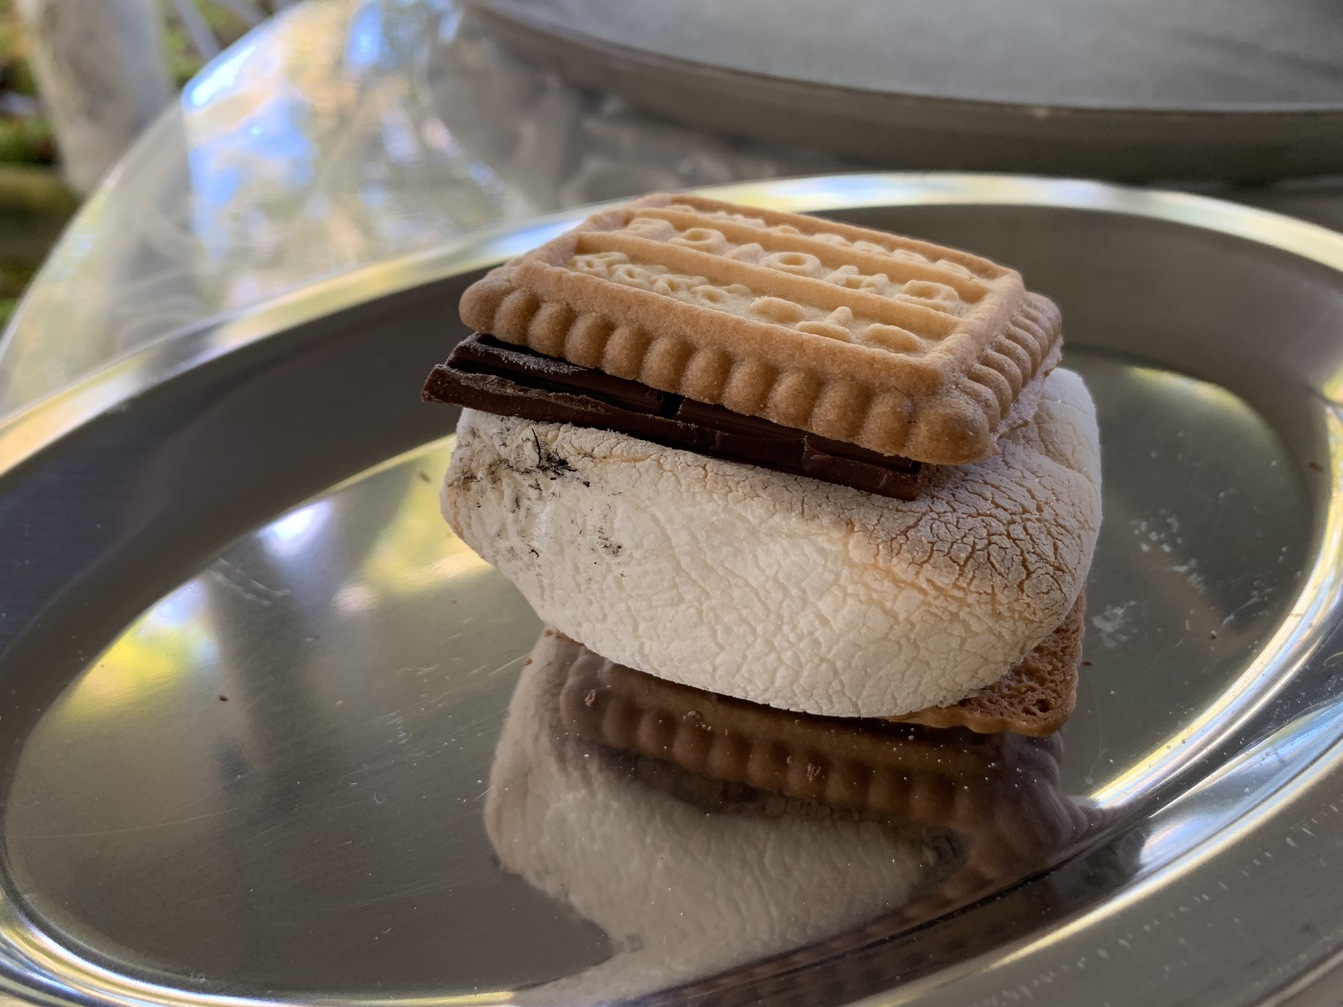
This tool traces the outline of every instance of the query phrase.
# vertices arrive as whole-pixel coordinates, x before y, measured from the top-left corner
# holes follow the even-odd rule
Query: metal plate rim
[[[471,6],[524,59],[540,62],[583,85],[616,92],[650,110],[706,129],[757,136],[771,141],[816,146],[844,156],[874,159],[896,168],[954,167],[1094,174],[1117,178],[1212,178],[1204,153],[1220,151],[1219,172],[1229,178],[1264,179],[1326,174],[1343,165],[1343,145],[1327,141],[1343,122],[1343,103],[1268,103],[1252,106],[1144,108],[1096,103],[1061,104],[1003,101],[867,89],[791,78],[683,59],[586,35],[482,1]],[[875,123],[903,136],[896,146],[871,133]],[[1198,142],[1192,155],[1172,144]],[[931,152],[909,154],[917,144],[926,144]],[[697,99],[711,93],[720,99],[712,104]]]
[[[427,254],[389,262],[291,294],[259,310],[170,336],[0,425],[0,477],[85,422],[193,367],[349,305],[502,259],[578,218],[587,210],[573,210],[517,227],[488,232]],[[788,209],[840,209],[867,206],[948,203],[1063,207],[1164,220],[1257,242],[1343,272],[1343,235],[1284,217],[1201,197],[1130,190],[1104,184],[1001,176],[949,175],[853,175],[741,184],[704,191],[745,202],[765,202]],[[1184,909],[1184,887],[1208,868],[1206,853],[1165,864],[1112,903],[1022,942],[982,972],[974,961],[931,982],[914,984],[866,1002],[893,1005],[927,994],[934,1002],[997,1003],[1000,992],[1038,984],[1041,968],[1132,924],[1131,920]],[[1343,750],[1325,751],[1250,822],[1229,831],[1220,847],[1229,849],[1248,841],[1249,833],[1290,827],[1314,808],[1343,794]],[[147,989],[121,979],[123,1002],[171,1002],[172,996],[154,1000]],[[1128,958],[1093,958],[1087,981],[1108,970],[1123,970]],[[257,1003],[234,998],[190,996],[191,1002]],[[1343,906],[1330,925],[1343,935]],[[69,988],[70,1002],[88,998]],[[59,995],[47,992],[50,1002],[63,1002]]]
[[[516,10],[503,11],[486,0],[475,0],[472,6],[492,19],[550,35],[609,58],[635,59],[692,72],[724,73],[732,77],[789,85],[802,85],[849,99],[859,96],[880,97],[903,101],[932,103],[944,108],[962,106],[1005,114],[1020,113],[1040,118],[1042,110],[1066,114],[1091,115],[1116,119],[1163,117],[1183,119],[1194,117],[1260,116],[1277,118],[1284,116],[1343,115],[1343,102],[1267,102],[1260,104],[1229,103],[1218,107],[1174,106],[1145,108],[1115,104],[1052,105],[1018,101],[977,99],[874,89],[810,81],[799,77],[778,77],[710,62],[679,59],[651,50],[583,34],[567,26],[560,26],[529,18]]]
[[[430,250],[392,259],[300,287],[247,310],[218,316],[164,335],[113,360],[73,384],[0,419],[0,475],[89,420],[183,372],[296,326],[362,302],[409,289],[460,272],[497,264],[570,227],[585,216],[622,201],[614,200],[538,216],[523,223],[489,228]],[[1104,212],[1162,220],[1240,238],[1308,259],[1343,272],[1343,234],[1288,216],[1211,197],[1165,190],[1148,190],[1097,181],[1010,174],[938,172],[887,172],[808,176],[704,187],[690,191],[731,201],[765,204],[794,212],[820,212],[882,205],[965,204],[1036,206]]]

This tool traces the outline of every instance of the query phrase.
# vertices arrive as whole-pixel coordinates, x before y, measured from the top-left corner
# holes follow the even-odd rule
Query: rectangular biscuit
[[[1084,632],[1085,596],[1083,592],[1058,628],[1041,642],[998,681],[955,704],[929,708],[886,719],[895,722],[917,724],[935,728],[963,727],[978,733],[1008,732],[1039,737],[1049,735],[1061,728],[1075,708]]]
[[[1000,432],[1031,417],[1043,378],[1060,357],[1060,313],[1050,300],[1025,290],[1019,273],[962,251],[818,218],[741,207],[687,194],[657,194],[596,214],[579,227],[494,270],[467,290],[459,306],[465,324],[503,340],[672,393],[887,454],[938,464],[968,463],[992,455]]]

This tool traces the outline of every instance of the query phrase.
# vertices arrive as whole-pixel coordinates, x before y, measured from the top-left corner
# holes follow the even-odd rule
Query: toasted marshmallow
[[[464,411],[442,497],[443,514],[466,542],[516,584],[544,621],[614,661],[672,681],[785,709],[833,716],[891,716],[955,702],[996,680],[1064,620],[1084,585],[1101,519],[1099,440],[1093,403],[1080,377],[1059,368],[1046,380],[1035,418],[1000,438],[998,454],[975,464],[935,468],[913,502],[879,498],[857,490],[672,449],[613,432]]]

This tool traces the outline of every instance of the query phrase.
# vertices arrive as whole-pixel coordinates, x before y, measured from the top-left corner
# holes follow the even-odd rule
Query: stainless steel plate
[[[1069,364],[1085,374],[1101,410],[1106,520],[1088,592],[1087,662],[1078,710],[1055,751],[1007,754],[1041,770],[974,792],[994,813],[860,823],[737,797],[725,805],[637,775],[557,737],[535,689],[513,691],[541,626],[513,589],[450,534],[436,514],[436,487],[451,448],[452,410],[419,404],[419,381],[459,335],[452,305],[478,270],[564,226],[558,218],[378,268],[151,347],[0,426],[0,766],[4,788],[0,990],[50,1003],[397,1002],[918,1003],[1258,1003],[1297,988],[1343,949],[1343,900],[1329,880],[1343,864],[1339,590],[1343,561],[1343,237],[1298,222],[1207,200],[1074,183],[968,176],[852,176],[732,187],[729,198],[822,212],[970,247],[1015,263],[1066,311]],[[533,797],[511,838],[516,873],[503,870],[483,819],[525,781]],[[963,883],[1010,828],[1032,832],[1032,853]],[[1087,826],[1051,833],[1048,816],[1061,808]]]
[[[1260,180],[1337,173],[1343,165],[1343,77],[1336,10],[1312,0],[1283,0],[1270,6],[1250,0],[1044,2],[848,0],[819,4],[781,0],[743,0],[726,6],[709,0],[472,0],[494,30],[526,59],[601,92],[613,92],[654,113],[717,133],[777,141],[899,169],[1011,170],[1120,179]]]

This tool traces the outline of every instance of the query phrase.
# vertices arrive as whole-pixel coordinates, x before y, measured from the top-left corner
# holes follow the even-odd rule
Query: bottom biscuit
[[[997,681],[955,704],[930,708],[887,719],[894,722],[910,723],[939,728],[964,727],[979,733],[1007,732],[1043,737],[1058,730],[1074,711],[1084,631],[1085,594],[1081,594],[1059,627]]]
[[[792,749],[781,739],[803,733],[814,737],[868,739],[868,744],[880,744],[882,727],[904,724],[941,729],[962,728],[979,735],[1009,734],[1044,737],[1056,732],[1074,710],[1084,627],[1085,598],[1080,596],[1064,622],[996,682],[956,703],[886,718],[831,718],[792,713],[657,678],[609,660],[564,637],[570,668],[565,694],[566,725],[584,737],[657,757],[675,748],[696,753],[692,770],[705,771],[711,759],[748,759],[742,748],[746,737],[769,738],[774,755]],[[762,780],[742,778],[740,782],[775,790],[793,791]],[[749,760],[757,769],[770,762],[757,754]],[[817,797],[813,787],[802,785],[798,796]],[[969,750],[966,743],[950,746],[962,754]],[[790,765],[794,777],[802,770]]]

